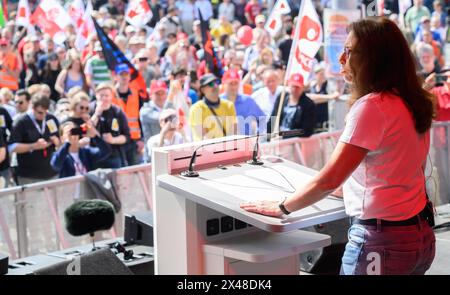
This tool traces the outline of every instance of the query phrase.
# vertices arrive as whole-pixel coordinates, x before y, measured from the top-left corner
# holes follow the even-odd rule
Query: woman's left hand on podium
[[[260,201],[241,203],[240,206],[241,208],[247,211],[257,213],[263,215],[275,217],[280,217],[284,214],[283,213],[279,207],[280,202],[278,201],[266,200],[262,200]]]

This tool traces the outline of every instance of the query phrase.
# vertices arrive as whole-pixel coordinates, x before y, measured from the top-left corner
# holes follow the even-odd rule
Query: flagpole
[[[297,18],[295,33],[291,48],[288,62],[283,83],[283,87],[277,111],[275,125],[274,130],[271,134],[277,134],[275,133],[279,132],[280,126],[280,119],[282,110],[284,103],[286,92],[287,80],[289,79],[288,75],[289,75],[292,64],[291,62],[291,58],[294,57],[295,59],[295,51],[300,32],[301,19],[299,19],[299,17],[304,8],[305,2],[306,1],[302,1],[301,4]]]

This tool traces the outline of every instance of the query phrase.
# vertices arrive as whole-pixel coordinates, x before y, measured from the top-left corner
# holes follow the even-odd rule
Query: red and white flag
[[[311,1],[312,0],[303,0],[301,6],[297,20],[295,32],[286,73],[286,80],[290,78],[293,74],[301,74],[303,77],[303,81],[307,82],[312,69],[314,58],[316,54],[322,45],[323,39],[323,29],[318,15]]]
[[[151,19],[153,15],[149,5],[147,1],[145,0],[131,0],[128,5],[127,10],[125,16],[126,21],[136,28],[140,28],[146,25]]]
[[[285,14],[290,13],[291,11],[290,7],[287,1],[288,0],[278,0],[274,6],[270,15],[265,25],[265,28],[269,33],[272,37],[276,36],[281,29],[283,24],[282,16]]]
[[[32,24],[38,25],[45,34],[49,34],[57,44],[63,44],[66,38],[65,33],[65,29],[67,25],[71,24],[71,20],[70,16],[67,12],[61,5],[58,1],[54,0],[46,0],[41,2],[34,12],[30,18]]]
[[[84,8],[84,13],[79,26],[77,28],[77,35],[75,43],[75,47],[80,51],[81,51],[85,48],[88,43],[88,39],[90,34],[95,31],[95,28],[92,19],[93,6],[90,0],[88,0],[87,3],[85,10]]]
[[[85,6],[83,0],[75,0],[69,5],[68,10],[68,12],[72,20],[74,25],[77,29],[81,26],[83,22],[83,18],[85,10]]]
[[[20,0],[18,4],[16,19],[15,24],[18,26],[28,27],[30,24],[30,9],[29,5],[28,0]]]

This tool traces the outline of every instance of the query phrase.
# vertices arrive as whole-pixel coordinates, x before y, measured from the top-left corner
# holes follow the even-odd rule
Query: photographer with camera
[[[150,137],[147,143],[148,158],[150,163],[151,159],[152,149],[156,147],[163,147],[178,144],[184,143],[184,138],[182,134],[178,130],[180,125],[179,120],[177,113],[174,109],[164,109],[160,114],[159,121],[161,129],[160,133]]]
[[[64,143],[62,145],[53,155],[51,159],[51,165],[53,169],[59,173],[59,177],[62,178],[77,175],[81,175],[87,172],[95,169],[95,163],[104,159],[110,155],[112,150],[109,144],[106,143],[100,136],[97,131],[90,121],[79,126],[72,122],[68,121],[61,125],[59,132],[60,132],[61,139]],[[88,146],[80,147],[80,138],[89,138],[95,145],[95,147]]]

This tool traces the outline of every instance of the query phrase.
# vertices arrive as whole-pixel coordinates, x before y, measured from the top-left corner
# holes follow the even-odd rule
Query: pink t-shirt
[[[421,136],[416,132],[412,116],[400,97],[387,93],[372,93],[361,98],[354,104],[347,115],[345,129],[339,141],[361,147],[369,150],[367,155],[343,186],[344,199],[347,215],[365,219],[375,218],[394,221],[407,219],[419,213],[424,207],[426,203],[425,182],[422,166],[426,162],[430,141],[429,131]]]

